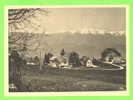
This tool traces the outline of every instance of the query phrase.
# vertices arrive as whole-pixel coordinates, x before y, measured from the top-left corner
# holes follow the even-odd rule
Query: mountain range
[[[126,38],[125,34],[117,34],[116,32],[116,35],[108,33],[104,34],[100,34],[96,33],[94,34],[90,33],[88,34],[84,34],[80,32],[76,32],[73,34],[70,33],[72,32],[65,32],[67,31],[60,33],[52,33],[47,34],[49,33],[44,34],[34,33],[34,36],[31,38],[27,39],[27,41],[23,41],[24,43],[27,43],[27,47],[29,50],[27,54],[27,56],[32,56],[32,57],[41,55],[40,54],[40,52],[44,54],[50,52],[57,56],[59,56],[62,49],[64,49],[66,53],[67,51],[68,53],[73,51],[77,52],[80,56],[87,56],[99,58],[101,56],[101,52],[106,48],[114,48],[119,52],[120,52],[123,57],[126,57]],[[27,33],[15,33],[16,35],[21,34],[29,34]],[[18,44],[21,43],[23,42],[18,40]],[[10,44],[9,45],[10,47]]]

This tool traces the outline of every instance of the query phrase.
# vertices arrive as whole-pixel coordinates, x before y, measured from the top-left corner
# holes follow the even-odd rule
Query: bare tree
[[[36,17],[36,13],[41,13],[48,14],[48,11],[46,9],[36,8],[23,8],[21,9],[9,9],[8,12],[8,21],[9,19],[8,24],[14,24],[24,22],[26,19],[26,21],[30,21],[31,20],[27,20],[32,17]]]
[[[8,28],[9,41],[10,47],[11,45],[20,46],[20,40],[22,44],[22,45],[26,44],[26,42],[30,39],[35,36],[34,34],[26,32],[29,34],[21,33],[17,34],[17,33],[13,31],[21,28],[22,30],[23,25],[27,26],[31,26],[34,29],[41,27],[40,26],[33,23],[31,19],[33,18],[37,18],[35,17],[39,14],[43,14],[47,15],[48,14],[48,10],[47,9],[37,8],[24,8],[20,9],[9,9],[8,12],[8,22],[9,30]],[[23,46],[22,48],[24,48]],[[25,42],[22,42],[23,41]]]
[[[22,31],[23,25],[28,26],[30,25],[32,28],[32,29],[36,29],[36,31],[39,27],[40,29],[40,25],[35,25],[37,24],[33,23],[33,19],[35,19],[36,21],[36,19],[39,14],[48,15],[49,12],[48,9],[38,8],[24,8],[20,9],[9,9],[8,12],[8,17],[9,33],[8,31],[9,35],[9,46],[15,45],[18,51],[22,51],[21,52],[23,56],[27,54],[25,53],[32,52],[39,50],[40,67],[41,70],[42,68],[43,62],[44,52],[46,48],[42,48],[42,45],[46,45],[46,46],[48,45],[47,42],[44,44],[42,44],[43,36],[40,34],[41,35],[36,35],[32,33],[26,32],[28,33],[23,32],[25,33],[19,33],[13,32],[13,30],[17,30],[17,29],[21,28]],[[36,47],[35,48],[31,47],[32,44],[36,44]],[[45,36],[45,28],[44,26],[43,33]],[[32,43],[29,41],[32,40]],[[35,37],[37,36],[37,38]],[[38,41],[40,42],[37,42]]]

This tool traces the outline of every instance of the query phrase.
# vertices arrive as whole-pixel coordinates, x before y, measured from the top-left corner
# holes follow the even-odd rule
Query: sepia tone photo
[[[6,28],[7,32],[8,44],[7,50],[8,62],[6,70],[7,80],[7,88],[8,93],[26,93],[24,92],[33,93],[67,93],[82,93],[88,94],[92,92],[111,92],[109,93],[118,92],[124,92],[128,90],[127,75],[128,75],[127,70],[127,63],[128,59],[127,50],[127,8],[114,6],[114,7],[109,6],[101,7],[103,6],[90,7],[92,6],[81,7],[76,6],[56,7],[8,7],[7,12],[7,24],[8,28]]]

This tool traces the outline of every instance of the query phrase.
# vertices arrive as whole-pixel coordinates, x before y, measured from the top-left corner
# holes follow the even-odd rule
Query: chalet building
[[[113,52],[111,53],[109,53],[104,59],[105,62],[110,63],[121,63],[121,56],[119,56]]]

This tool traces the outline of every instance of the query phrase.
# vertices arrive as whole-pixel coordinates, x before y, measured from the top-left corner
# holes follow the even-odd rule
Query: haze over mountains
[[[109,31],[102,29],[92,29],[88,28],[90,29],[86,28],[82,28],[84,29],[78,29],[66,30],[62,30],[54,32],[44,32],[47,34],[53,34],[57,33],[55,34],[59,33],[63,33],[76,34],[76,33],[83,34],[108,34],[106,33],[111,34],[118,35],[122,35],[126,34],[126,32],[122,30],[123,31]]]
[[[100,34],[98,32],[94,34],[88,33],[89,34],[78,32],[74,32],[73,35],[71,31],[67,32],[66,31],[61,33],[47,34],[49,33],[43,34],[33,34],[35,35],[31,38],[33,39],[28,39],[28,41],[23,41],[26,43],[28,43],[28,47],[30,50],[29,52],[28,50],[27,56],[32,56],[30,57],[39,56],[40,54],[40,50],[44,55],[46,52],[50,52],[57,56],[59,56],[62,49],[64,48],[67,53],[74,51],[78,53],[79,53],[80,56],[86,56],[99,58],[101,54],[102,51],[106,48],[114,48],[119,51],[122,55],[124,57],[126,57],[126,40],[125,33],[123,32],[113,33],[113,34],[109,32],[108,33]],[[14,33],[17,34],[29,34],[27,33]],[[38,45],[39,43],[39,47]]]

